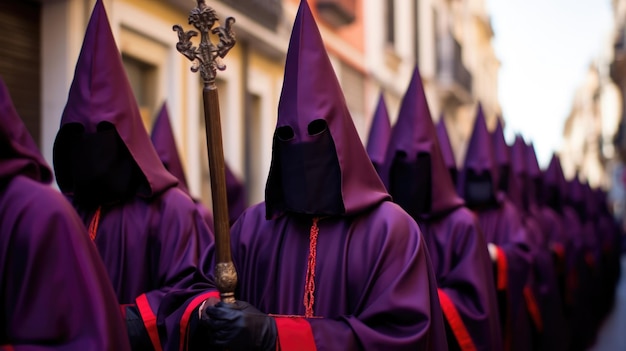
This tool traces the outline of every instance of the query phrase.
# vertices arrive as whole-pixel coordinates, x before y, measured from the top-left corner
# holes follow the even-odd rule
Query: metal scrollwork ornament
[[[207,6],[204,0],[197,0],[198,5],[189,13],[188,23],[195,27],[198,31],[194,30],[184,31],[181,25],[174,25],[173,30],[177,32],[179,40],[176,45],[176,49],[195,64],[191,69],[194,73],[199,71],[206,87],[215,88],[215,80],[217,70],[224,70],[226,67],[221,61],[235,44],[236,40],[232,27],[236,20],[232,17],[227,17],[223,26],[214,27],[218,20],[216,12],[213,8]],[[198,47],[194,46],[190,38],[198,35],[199,30],[200,34],[200,43]],[[218,36],[219,42],[215,46],[209,37],[209,32]]]

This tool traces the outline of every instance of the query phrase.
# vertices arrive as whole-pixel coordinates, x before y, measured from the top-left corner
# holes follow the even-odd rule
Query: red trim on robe
[[[136,303],[145,327],[148,333],[152,343],[155,351],[162,351],[162,348],[157,328],[157,320],[155,315],[150,306],[146,295],[142,294],[136,299]]]
[[[14,351],[14,349],[12,345],[0,345],[0,351]]]
[[[450,326],[455,337],[462,351],[475,351],[476,348],[470,335],[457,309],[452,301],[446,293],[442,289],[437,289],[440,302],[443,313]]]
[[[497,277],[496,286],[498,290],[506,290],[508,285],[508,267],[507,258],[505,253],[503,249],[496,245],[497,255],[496,259],[497,271]]]
[[[543,324],[541,314],[534,294],[532,290],[529,286],[523,288],[523,293],[527,308],[532,320],[535,327],[540,333],[543,331]]]
[[[292,316],[270,315],[275,319],[278,332],[277,350],[286,351],[317,351],[310,323],[304,317],[298,316]]]
[[[589,252],[587,252],[584,257],[584,259],[586,263],[589,267],[595,267],[595,258],[593,254]]]
[[[202,302],[211,297],[215,297],[219,299],[219,291],[210,291],[197,296],[188,304],[180,320],[180,341],[179,350],[185,350],[185,340],[187,339],[188,329],[187,331],[189,321],[192,313]]]
[[[565,255],[565,250],[564,246],[560,243],[555,243],[552,245],[552,249],[555,253],[560,261],[564,261]]]

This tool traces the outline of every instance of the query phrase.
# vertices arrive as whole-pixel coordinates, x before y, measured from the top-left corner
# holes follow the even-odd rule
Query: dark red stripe
[[[442,290],[438,288],[438,295],[443,313],[450,326],[455,337],[462,351],[475,351],[476,348],[471,337],[454,304],[447,294]]]
[[[157,320],[155,315],[150,306],[146,295],[142,294],[136,299],[136,303],[141,316],[154,348],[155,348],[155,351],[162,351],[162,347],[160,341],[157,328]]]

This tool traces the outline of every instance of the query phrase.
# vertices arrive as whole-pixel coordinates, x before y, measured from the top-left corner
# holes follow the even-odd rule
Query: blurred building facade
[[[617,131],[619,116],[620,93],[616,86],[611,80],[609,73],[610,55],[601,55],[589,68],[585,77],[575,93],[570,113],[564,125],[563,136],[563,142],[560,152],[563,170],[567,178],[573,178],[577,173],[581,180],[587,181],[591,186],[596,187],[608,188],[611,183],[611,173],[614,166],[615,148],[613,144],[613,138]]]
[[[500,113],[497,92],[498,61],[491,44],[493,33],[484,0],[309,0],[358,131],[363,139],[367,136],[379,91],[384,91],[393,123],[414,66],[419,65],[433,117],[445,116],[457,160],[461,161],[472,128],[477,100],[481,101],[491,124]],[[270,164],[272,139],[288,41],[299,0],[208,0],[208,5],[214,8],[220,17],[236,17],[234,28],[239,42],[225,59],[227,69],[218,75],[225,157],[233,172],[244,181],[248,189],[248,202],[252,204],[263,200],[265,183]],[[186,0],[104,0],[112,28],[148,132],[161,103],[167,101],[174,131],[185,167],[191,192],[210,204],[200,77],[190,71],[191,63],[175,49],[177,37],[171,26],[179,23],[188,30],[187,16],[196,1]],[[82,42],[85,28],[95,0],[7,0],[0,2],[0,29],[12,34],[0,38],[0,74],[7,83],[20,113],[48,161],[52,162],[52,148]]]

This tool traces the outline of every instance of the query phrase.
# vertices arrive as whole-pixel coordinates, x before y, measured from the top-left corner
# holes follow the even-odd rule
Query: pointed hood
[[[235,175],[231,170],[227,163],[225,163],[225,172],[227,196],[227,200],[228,204],[230,225],[232,226],[241,214],[247,207],[247,194],[245,186]]]
[[[517,135],[513,144],[510,149],[512,175],[516,184],[518,193],[517,195],[520,196],[521,202],[521,210],[528,211],[531,203],[535,201],[533,193],[534,192],[529,181],[527,162],[527,147],[525,142],[521,135]],[[509,193],[513,193],[516,189],[512,189]]]
[[[560,212],[564,203],[564,198],[566,191],[564,175],[561,166],[559,157],[554,153],[547,168],[543,173],[543,187],[541,195],[542,199],[541,201],[555,210]]]
[[[146,184],[142,184],[138,191],[141,196],[150,197],[176,185],[176,178],[166,171],[157,154],[143,125],[137,104],[123,66],[120,53],[115,43],[105,9],[102,0],[97,0],[89,21],[80,54],[76,66],[74,78],[70,88],[68,100],[62,115],[60,135],[67,124],[80,124],[86,133],[95,133],[100,123],[105,122],[112,124],[143,174]],[[71,177],[64,175],[69,173],[67,155],[69,141],[57,135],[55,146],[55,170],[57,171],[59,187],[65,192],[72,191]]]
[[[391,126],[387,108],[384,99],[382,91],[379,96],[378,102],[373,119],[369,134],[367,146],[367,152],[372,162],[377,169],[377,170],[381,168],[384,162],[391,134]]]
[[[188,187],[184,170],[177,148],[176,143],[170,121],[167,104],[164,102],[154,123],[151,135],[151,139],[154,147],[161,161],[167,170],[179,180],[178,186],[186,193],[189,194]]]
[[[531,200],[541,205],[545,204],[543,195],[544,191],[542,174],[535,151],[534,145],[531,141],[530,143],[526,145],[527,169],[529,180],[533,188],[533,196]]]
[[[45,183],[51,182],[52,178],[51,170],[45,161],[32,137],[17,113],[8,90],[2,78],[0,78],[0,151],[0,182],[10,179],[17,175],[23,175],[40,182]]]
[[[430,210],[419,215],[421,217],[428,217],[449,211],[463,205],[463,201],[457,194],[448,170],[444,162],[440,148],[436,130],[430,112],[424,91],[422,79],[416,66],[408,88],[402,100],[397,121],[393,129],[385,164],[385,177],[390,190],[397,186],[400,192],[409,191],[411,184],[419,184],[418,179],[423,177],[420,169],[416,169],[416,173],[412,174],[416,179],[406,179],[398,184],[393,184],[399,180],[392,179],[393,163],[400,154],[404,162],[408,164],[417,164],[418,154],[428,154],[430,158],[430,181],[415,189],[419,193],[430,192]]]
[[[511,148],[511,165],[513,173],[517,176],[522,176],[527,177],[528,174],[527,169],[527,165],[526,144],[524,140],[521,135],[517,135]]]
[[[494,154],[491,140],[491,136],[488,131],[485,118],[481,104],[479,103],[477,109],[477,113],[472,134],[467,149],[465,158],[463,171],[461,172],[458,186],[459,194],[465,197],[465,189],[468,173],[471,171],[477,174],[486,173],[491,179],[494,195],[497,190],[498,179],[497,166]]]
[[[339,166],[339,173],[334,181],[339,182],[339,194],[325,189],[323,196],[339,196],[343,208],[332,215],[350,215],[364,211],[390,198],[376,172],[359,137],[349,112],[341,89],[324,46],[319,30],[306,1],[301,1],[292,31],[286,59],[284,78],[278,109],[277,127],[274,139],[272,162],[266,188],[266,214],[268,218],[273,218],[288,210],[285,193],[282,173],[293,171],[292,167],[307,168],[309,160],[288,159],[282,163],[280,154],[288,148],[303,149],[316,142],[318,136],[327,137],[327,130],[330,134],[330,141],[325,141],[327,149],[334,149]],[[310,168],[299,177],[304,177],[308,188],[299,191],[310,191],[317,179],[307,180],[311,172]],[[313,200],[309,202],[314,205],[317,201]],[[287,146],[281,149],[279,144]],[[314,171],[320,172],[319,166]]]
[[[527,169],[529,177],[536,179],[542,177],[542,172],[539,165],[534,145],[531,141],[527,146]]]
[[[560,193],[566,192],[565,185],[565,179],[564,175],[558,155],[553,154],[549,164],[545,171],[543,173],[543,181],[546,186],[557,188]]]
[[[497,119],[496,127],[492,133],[491,133],[495,159],[498,166],[510,166],[511,162],[511,158],[509,152],[509,148],[506,142],[504,135],[503,127],[500,118]]]
[[[444,116],[442,115],[439,120],[436,127],[436,131],[438,139],[441,152],[444,162],[445,166],[450,170],[456,170],[457,168],[453,150],[450,141]]]

